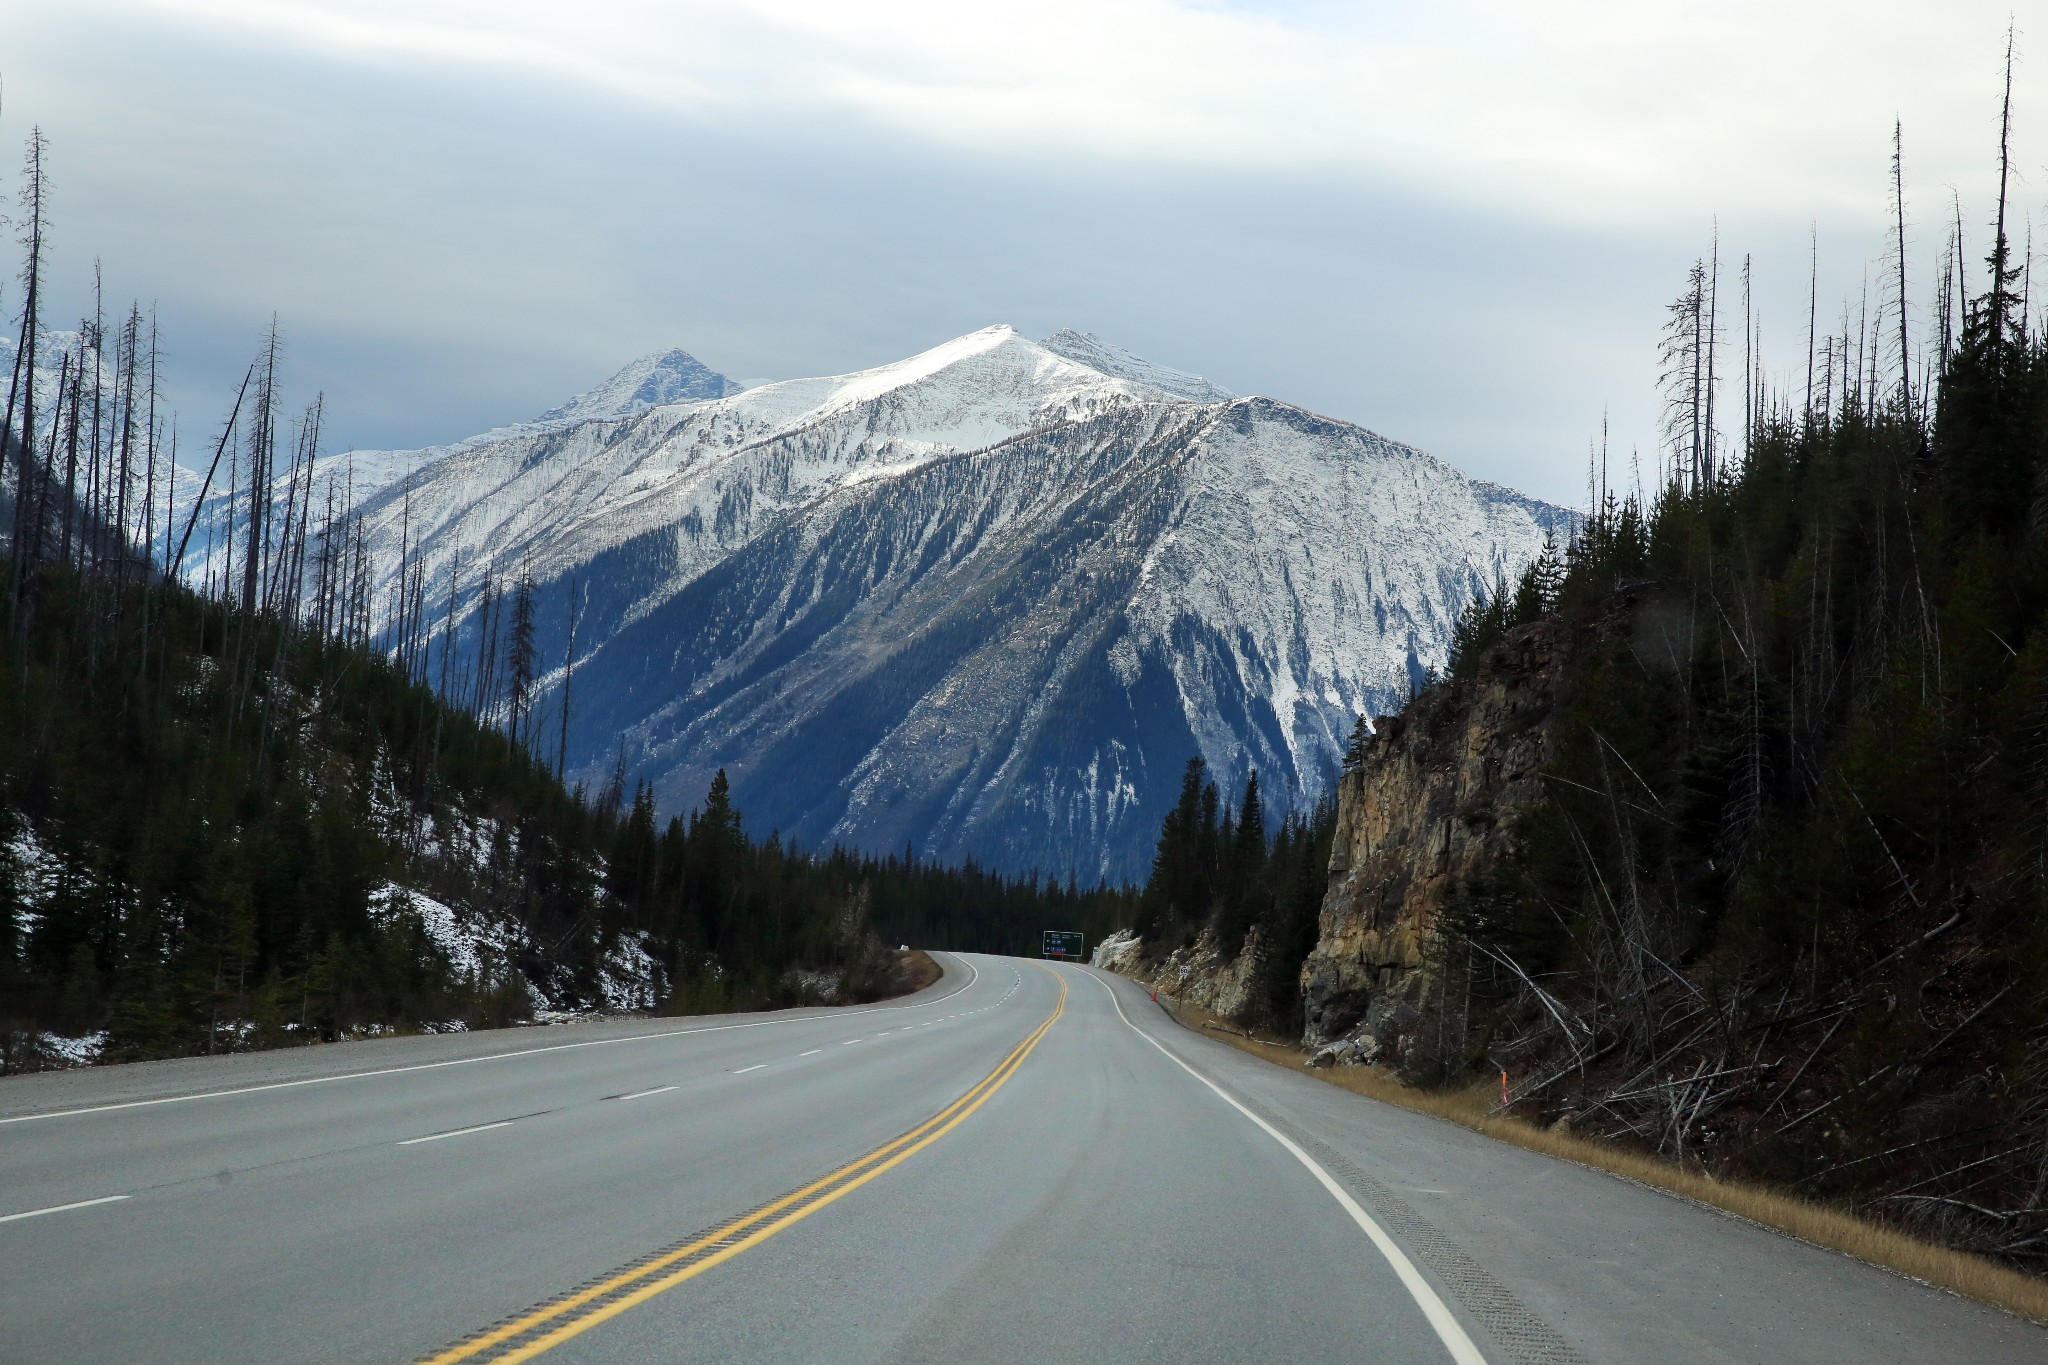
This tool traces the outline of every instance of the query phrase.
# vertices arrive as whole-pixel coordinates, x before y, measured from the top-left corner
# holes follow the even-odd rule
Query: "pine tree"
[[[1199,912],[1203,901],[1203,833],[1206,790],[1208,819],[1214,821],[1214,787],[1207,782],[1205,761],[1197,755],[1187,762],[1178,799],[1163,820],[1151,872],[1142,897],[1136,927],[1142,938],[1179,941],[1184,925]]]
[[[1216,945],[1228,958],[1237,956],[1251,927],[1264,918],[1268,898],[1264,884],[1268,853],[1266,829],[1256,771],[1249,773],[1233,826],[1229,830],[1220,881],[1217,910],[1213,921]]]
[[[1361,712],[1357,716],[1346,746],[1343,759],[1343,772],[1348,773],[1358,770],[1365,762],[1373,736],[1373,730],[1365,714]],[[1464,617],[1460,616],[1460,626],[1464,624]]]

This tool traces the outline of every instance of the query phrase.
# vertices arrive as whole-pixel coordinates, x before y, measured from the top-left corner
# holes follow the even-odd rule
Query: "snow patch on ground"
[[[516,926],[454,907],[416,890],[388,882],[371,895],[372,914],[379,922],[390,926],[410,917],[418,921],[430,941],[447,959],[456,977],[479,982],[500,979],[509,970],[516,970],[516,957],[525,940],[524,932]]]
[[[104,1048],[108,1038],[107,1032],[103,1030],[78,1037],[71,1037],[45,1032],[39,1036],[39,1047],[53,1067],[83,1067],[95,1064]]]
[[[666,974],[660,961],[650,952],[650,938],[641,932],[624,935],[603,953],[598,966],[597,999],[586,1002],[562,972],[545,985],[535,984],[519,967],[520,953],[529,946],[524,930],[516,924],[445,902],[418,890],[387,882],[370,897],[373,917],[388,927],[415,920],[458,978],[489,985],[516,974],[526,990],[533,1017],[541,1023],[564,1022],[596,1012],[625,1013],[655,1010],[667,991]]]
[[[625,935],[602,956],[599,968],[599,986],[602,1008],[613,1011],[653,1010],[658,1004],[664,988],[664,975],[661,965],[647,950],[647,936],[643,934]]]
[[[838,973],[806,969],[792,969],[783,976],[784,984],[793,991],[799,1004],[838,1004],[841,997],[841,979]]]
[[[15,832],[5,843],[17,875],[15,923],[17,943],[25,940],[41,918],[38,908],[47,902],[56,890],[61,872],[60,859],[46,848],[26,820],[10,812],[6,818],[15,826]]]

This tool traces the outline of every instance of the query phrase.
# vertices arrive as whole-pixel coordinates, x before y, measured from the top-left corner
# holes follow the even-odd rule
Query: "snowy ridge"
[[[1089,332],[1061,329],[1039,343],[1047,349],[1104,373],[1147,384],[1176,396],[1199,402],[1225,401],[1238,396],[1203,377],[1172,369],[1144,359]]]
[[[685,351],[674,349],[645,356],[627,365],[604,383],[535,418],[538,423],[622,416],[656,406],[713,400],[741,391],[742,386],[711,370]]]
[[[891,365],[839,376],[766,384],[709,403],[653,408],[622,417],[536,430],[508,429],[425,454],[408,509],[401,483],[365,500],[373,535],[394,548],[404,532],[424,543],[431,579],[455,565],[526,565],[543,580],[653,533],[670,532],[675,565],[666,583],[648,583],[650,594],[679,587],[750,541],[759,528],[842,487],[903,476],[937,456],[984,448],[1030,431],[1160,396],[1149,386],[1107,375],[1046,351],[1009,328],[993,326]]]
[[[418,470],[466,452],[522,439],[541,438],[585,424],[628,417],[654,407],[696,404],[742,391],[742,386],[709,368],[681,349],[647,355],[627,365],[605,382],[528,421],[508,424],[452,443],[413,450],[356,449],[317,458],[311,482],[320,499],[331,486],[341,507],[365,504],[381,491],[402,485]],[[198,583],[221,556],[229,514],[228,500],[217,479],[202,506],[184,569],[185,575]],[[202,487],[204,470],[177,469],[174,503],[178,527],[182,528]]]

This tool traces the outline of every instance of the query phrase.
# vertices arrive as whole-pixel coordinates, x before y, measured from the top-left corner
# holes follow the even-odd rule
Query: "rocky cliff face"
[[[1538,801],[1558,675],[1568,650],[1568,636],[1553,620],[1517,629],[1485,655],[1473,676],[1429,688],[1399,715],[1379,718],[1364,761],[1340,780],[1338,820],[1318,943],[1302,969],[1306,1042],[1334,1060],[1367,1062],[1399,1057],[1429,988],[1432,929],[1453,889],[1483,870],[1508,844],[1514,814]]]

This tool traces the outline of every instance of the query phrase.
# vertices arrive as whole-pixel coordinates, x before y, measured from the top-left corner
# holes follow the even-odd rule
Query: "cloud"
[[[1089,328],[1166,362],[1361,422],[1491,477],[1561,500],[1580,496],[1586,438],[1610,409],[1619,450],[1655,442],[1655,328],[1719,214],[1732,311],[1740,253],[1755,252],[1768,368],[1787,385],[1803,370],[1808,222],[1821,223],[1823,324],[1882,249],[1890,120],[1905,119],[1917,299],[1943,241],[1952,184],[1977,235],[1989,188],[2004,10],[1990,5],[1719,5],[1208,3],[1120,0],[953,3],[493,4],[307,0],[16,0],[0,10],[0,51],[33,58],[5,68],[9,142],[38,120],[55,139],[58,292],[65,310],[88,308],[92,258],[103,256],[114,295],[159,299],[189,426],[216,417],[273,309],[282,315],[298,382],[328,390],[333,432],[365,447],[447,440],[549,407],[634,355],[675,344],[740,377],[783,377],[879,364],[991,322]],[[2020,147],[2040,147],[2045,83],[2019,88]]]
[[[1670,4],[1453,0],[1424,7],[1187,4],[1158,0],[933,0],[544,3],[517,0],[153,0],[159,11],[243,37],[254,35],[332,59],[490,70],[511,78],[564,82],[669,113],[717,120],[765,110],[784,117],[855,118],[931,143],[989,154],[1227,169],[1278,168],[1391,178],[1497,208],[1504,200],[1569,222],[1591,216],[1655,217],[1707,196],[1728,212],[1800,198],[1857,201],[1866,193],[1859,154],[1902,101],[1914,105],[1915,140],[1924,167],[1940,177],[1982,165],[1980,106],[2007,8],[1980,0],[1943,5],[1749,0]],[[2045,106],[2033,85],[2020,92],[2024,114]]]

